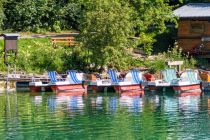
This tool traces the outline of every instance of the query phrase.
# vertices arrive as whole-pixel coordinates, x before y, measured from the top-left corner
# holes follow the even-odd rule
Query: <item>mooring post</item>
[[[104,92],[107,93],[108,89],[108,87],[104,87]]]
[[[166,87],[163,87],[163,92],[166,92]]]
[[[3,36],[4,38],[4,62],[7,67],[7,71],[6,86],[6,90],[8,90],[9,80],[9,74],[10,68],[10,64],[15,64],[15,61],[13,62],[12,63],[10,59],[10,62],[8,59],[9,57],[13,58],[11,57],[14,56],[16,57],[12,59],[15,60],[16,59],[18,47],[18,42],[17,44],[18,37],[21,35],[17,34],[13,34],[11,33],[9,34],[1,34],[0,36]],[[15,78],[16,76],[16,65],[15,67]]]
[[[6,91],[8,91],[8,86],[9,82],[8,84],[9,80],[9,65],[7,65],[7,72],[6,85]]]

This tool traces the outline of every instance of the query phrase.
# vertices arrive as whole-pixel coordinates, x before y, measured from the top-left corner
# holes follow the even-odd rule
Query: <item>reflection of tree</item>
[[[17,138],[15,137],[19,136],[18,130],[22,128],[20,127],[19,114],[19,110],[17,94],[13,93],[5,93],[0,96],[0,139]],[[2,130],[4,131],[1,131]]]
[[[208,114],[210,114],[210,98],[208,98]]]
[[[59,139],[171,139],[185,138],[187,135],[197,139],[201,136],[207,136],[209,132],[209,125],[208,121],[209,117],[206,111],[209,98],[202,99],[202,103],[199,96],[197,97],[187,97],[163,96],[151,95],[142,97],[134,96],[123,97],[117,96],[102,96],[98,95],[94,97],[74,96],[64,96],[60,97],[55,95],[39,95],[35,97],[20,93],[22,94],[5,94],[0,97],[0,139],[10,138],[25,139],[48,139],[52,138]],[[53,109],[50,108],[49,101],[53,103]],[[187,102],[191,99],[192,103]],[[200,134],[195,132],[199,130]]]
[[[189,96],[179,97],[179,118],[182,118],[180,119],[179,120],[179,132],[178,134],[180,138],[201,139],[206,139],[201,137],[205,137],[209,135],[209,124],[208,122],[209,118],[205,110],[207,110],[206,105],[206,100],[201,98],[201,96],[200,95],[194,96],[196,95],[191,95]]]
[[[146,97],[144,98],[144,102],[143,111],[141,115],[141,128],[138,129],[142,130],[141,140],[142,139],[166,139],[167,137],[167,130],[168,122],[167,118],[164,113],[160,108],[161,103],[158,103],[159,100],[154,96],[154,97],[149,96],[151,97]]]

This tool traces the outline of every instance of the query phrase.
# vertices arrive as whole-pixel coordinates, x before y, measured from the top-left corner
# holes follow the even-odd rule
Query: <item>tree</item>
[[[4,15],[3,8],[3,2],[5,1],[1,0],[0,1],[0,30],[3,24]]]
[[[75,28],[77,27],[77,23],[81,9],[80,2],[75,0],[68,0],[70,1],[62,0],[7,0],[4,5],[4,12],[7,18],[4,21],[5,25],[4,23],[6,29],[12,29],[16,31],[29,31],[40,32],[40,29],[44,30],[53,31],[59,31],[62,29],[66,29]]]
[[[89,62],[96,67],[100,66],[104,66],[104,65],[117,68],[121,68],[125,66],[124,61],[125,63],[126,56],[129,55],[127,50],[133,46],[134,42],[128,38],[134,34],[133,25],[131,21],[132,13],[133,15],[133,10],[129,6],[128,2],[120,2],[120,0],[105,0],[101,1],[97,0],[89,0],[84,3],[86,9],[81,19],[80,23],[81,37],[80,39],[82,43],[82,47],[86,49],[90,53],[88,54]]]
[[[172,9],[173,7],[169,5],[169,1],[167,0],[132,0],[134,1],[130,1],[130,3],[135,10],[136,13],[134,17],[133,16],[133,21],[135,24],[135,36],[138,37],[139,37],[139,42],[138,46],[141,47],[143,47],[147,54],[150,54],[152,50],[153,43],[157,40],[153,39],[158,35],[162,33],[166,30],[166,23],[176,23],[176,20],[172,12]]]
[[[96,66],[102,66],[104,65],[113,66],[117,68],[124,68],[129,64],[128,60],[130,56],[128,52],[130,48],[139,46],[144,48],[145,51],[149,54],[152,50],[152,46],[155,41],[155,36],[161,33],[163,33],[166,28],[166,22],[175,22],[175,19],[172,13],[172,7],[169,5],[167,0],[135,0],[131,1],[127,0],[123,1],[117,0],[106,0],[102,1],[94,0],[87,0],[84,4],[86,10],[84,12],[80,23],[81,25],[81,35],[82,47],[86,49],[90,52],[88,56],[90,63]],[[130,38],[135,38],[133,40]]]

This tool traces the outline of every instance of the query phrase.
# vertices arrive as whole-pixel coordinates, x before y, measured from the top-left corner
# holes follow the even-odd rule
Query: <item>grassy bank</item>
[[[75,48],[62,46],[53,47],[50,38],[32,38],[28,39],[18,39],[18,53],[16,61],[14,63],[11,59],[10,62],[12,64],[16,64],[17,70],[20,71],[25,71],[29,73],[42,73],[51,70],[55,70],[59,72],[63,72],[69,69],[90,70],[87,66],[86,60],[88,59],[85,54],[85,50],[78,47],[73,47]],[[169,61],[175,61],[180,60],[184,61],[183,68],[192,68],[196,65],[196,60],[190,57],[182,55],[181,50],[177,47],[173,47],[175,48],[170,49],[166,52],[153,56],[146,58],[131,58],[129,62],[127,62],[127,69],[138,67],[148,67],[150,72],[153,73],[157,72],[167,67],[166,62]],[[1,56],[0,63],[0,71],[7,71],[4,63],[3,54],[3,40],[0,40],[0,51],[1,49],[0,58]]]
[[[62,46],[54,48],[49,38],[36,38],[32,39],[19,39],[18,42],[18,53],[17,57],[16,62],[13,62],[11,58],[9,61],[12,64],[16,63],[17,69],[18,70],[29,72],[32,72],[41,73],[48,70],[64,71],[65,70],[71,68],[71,67],[70,63],[68,66],[68,63],[71,59],[72,50],[71,48]],[[2,59],[0,59],[0,69],[1,71],[5,71],[6,69],[3,58],[3,40],[0,40],[0,48],[2,53],[0,55]]]

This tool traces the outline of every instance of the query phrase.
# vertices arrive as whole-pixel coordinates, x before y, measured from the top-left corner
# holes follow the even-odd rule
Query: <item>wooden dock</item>
[[[49,82],[49,79],[46,75],[45,77],[41,76],[40,77],[36,76],[37,77],[31,77],[26,75],[22,75],[19,77],[9,77],[3,76],[5,77],[1,76],[0,79],[0,92],[11,91],[29,91],[29,82],[35,81],[48,82]]]

